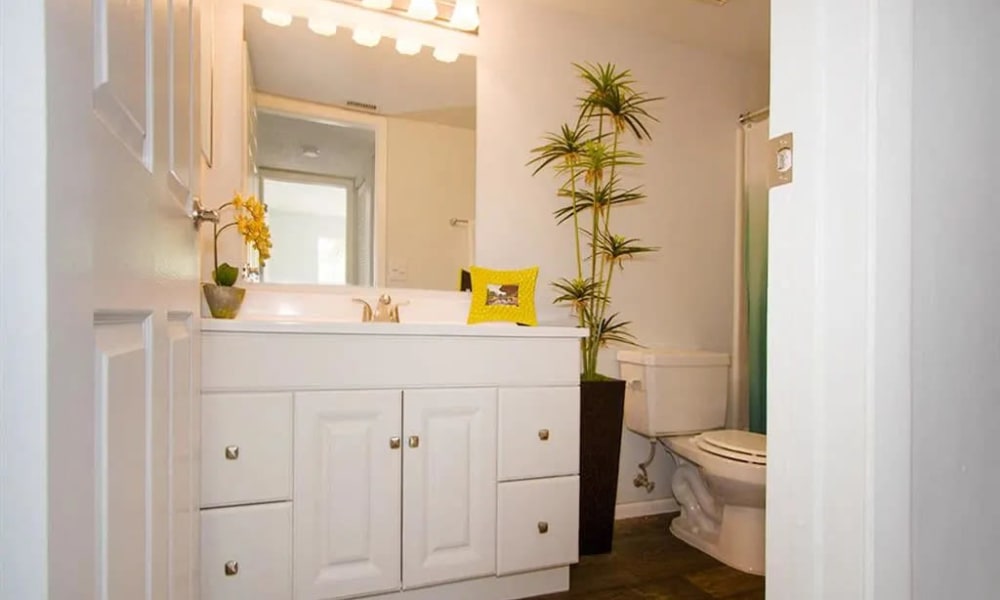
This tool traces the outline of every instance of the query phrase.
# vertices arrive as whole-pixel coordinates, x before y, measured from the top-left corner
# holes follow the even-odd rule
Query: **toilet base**
[[[765,575],[764,552],[763,510],[755,508],[728,506],[724,509],[722,529],[716,537],[697,533],[691,522],[682,515],[675,518],[670,525],[670,531],[677,538],[733,568],[754,575]]]

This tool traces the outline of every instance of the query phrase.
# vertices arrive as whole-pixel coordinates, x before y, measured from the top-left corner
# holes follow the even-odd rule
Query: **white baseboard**
[[[680,507],[674,498],[659,499],[637,502],[616,505],[615,516],[616,520],[626,519],[680,511]]]

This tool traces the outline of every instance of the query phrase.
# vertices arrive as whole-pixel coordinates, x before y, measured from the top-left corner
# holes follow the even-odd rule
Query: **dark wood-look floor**
[[[573,566],[571,572],[571,588],[569,592],[539,597],[543,600],[757,600],[764,599],[764,578],[743,573],[726,566],[674,537],[668,530],[669,522],[676,514],[669,514],[616,522],[614,549],[612,554],[582,557],[580,564]]]

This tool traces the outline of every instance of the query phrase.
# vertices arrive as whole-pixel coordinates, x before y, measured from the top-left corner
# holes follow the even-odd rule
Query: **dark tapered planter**
[[[612,548],[624,406],[625,381],[611,379],[603,381],[581,381],[580,492],[580,516],[579,549],[581,555],[609,553]]]

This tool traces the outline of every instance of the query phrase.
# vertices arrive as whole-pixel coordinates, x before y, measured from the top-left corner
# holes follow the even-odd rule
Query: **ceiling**
[[[260,167],[341,177],[359,181],[372,171],[375,148],[374,132],[358,127],[346,127],[293,118],[263,112],[258,115],[257,132],[257,163]],[[303,155],[303,146],[312,146],[319,152],[319,157],[311,158]]]
[[[469,128],[475,128],[476,82],[476,60],[463,54],[456,63],[443,63],[431,57],[432,49],[425,47],[418,56],[403,56],[394,49],[395,40],[385,37],[375,49],[353,43],[350,30],[342,29],[334,36],[324,37],[309,31],[305,19],[296,19],[289,27],[276,27],[263,21],[257,8],[246,6],[245,11],[245,29],[257,91],[325,104],[344,106],[350,101],[376,105],[380,114],[425,120]]]
[[[748,59],[765,67],[769,64],[770,50],[770,0],[731,0],[721,5],[714,0],[535,0],[566,11],[595,17],[649,33],[661,35],[673,41],[723,53],[737,58]]]

